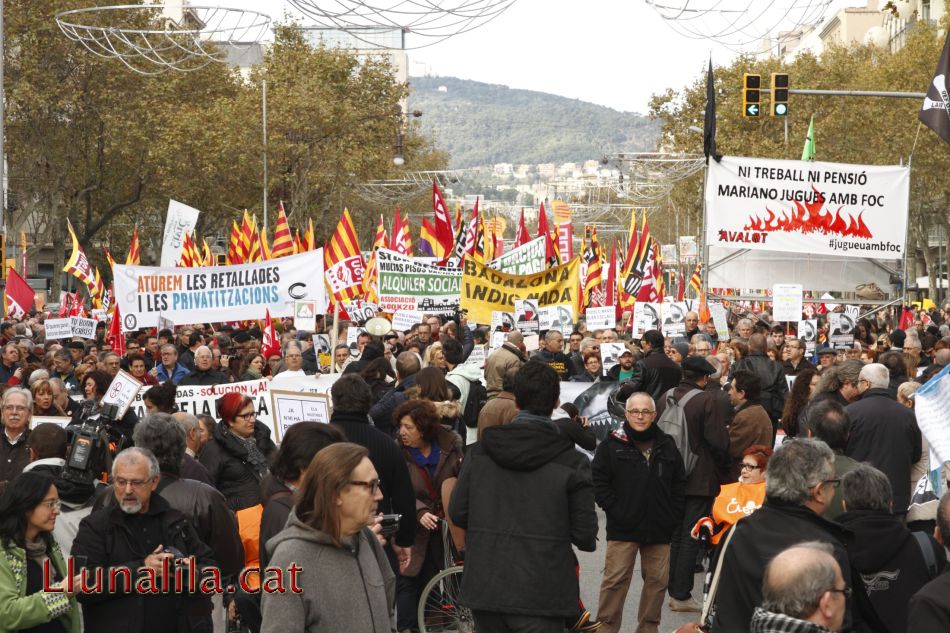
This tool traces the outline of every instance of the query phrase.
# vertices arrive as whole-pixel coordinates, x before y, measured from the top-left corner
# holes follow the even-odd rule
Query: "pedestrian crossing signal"
[[[772,116],[786,116],[788,112],[789,76],[787,73],[771,73],[771,107],[770,111]]]
[[[744,73],[743,78],[743,117],[758,117],[760,112],[760,107],[761,95],[760,91],[761,83],[761,76],[757,74]]]

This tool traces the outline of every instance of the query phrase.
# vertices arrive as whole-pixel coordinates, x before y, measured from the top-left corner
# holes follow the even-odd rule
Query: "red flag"
[[[6,286],[4,290],[7,310],[7,314],[15,318],[21,318],[25,316],[30,309],[34,307],[35,292],[23,278],[16,271],[13,266],[8,269],[8,274]]]
[[[524,219],[524,210],[522,207],[514,247],[520,246],[530,241],[531,239],[526,227]]]
[[[265,314],[261,352],[265,358],[269,358],[273,356],[281,356],[281,350],[275,327],[268,309]]]
[[[63,294],[63,298],[60,304],[58,315],[59,318],[63,318],[67,317],[71,308],[72,299],[72,295],[67,292]]]
[[[435,239],[441,247],[443,256],[437,265],[444,266],[452,254],[454,246],[454,233],[444,199],[435,181],[433,179],[433,203]],[[437,250],[433,247],[433,251]]]
[[[914,322],[914,310],[905,306],[902,311],[901,316],[899,322],[899,329],[906,331],[910,330],[913,326]]]
[[[559,259],[556,247],[550,231],[548,227],[546,213],[542,202],[540,206],[537,237],[545,236],[545,256],[548,264],[554,266],[559,265]]]
[[[125,355],[126,351],[126,340],[121,330],[121,325],[119,309],[116,303],[112,314],[107,335],[107,339],[112,347],[112,351],[121,356]]]
[[[679,271],[674,271],[674,273],[678,278],[677,301],[683,301],[685,297],[685,276]]]
[[[85,315],[84,303],[79,294],[79,290],[77,289],[72,299],[67,316],[70,317],[74,316],[81,317]]]

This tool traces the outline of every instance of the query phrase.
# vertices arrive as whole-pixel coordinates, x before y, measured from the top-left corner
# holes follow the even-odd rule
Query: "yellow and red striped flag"
[[[274,236],[269,259],[277,258],[294,254],[294,244],[282,201],[280,202],[277,219],[274,231]]]
[[[324,263],[326,283],[329,291],[336,302],[349,302],[361,296],[365,264],[360,249],[357,234],[349,210],[345,208],[340,220],[324,251]]]
[[[241,232],[236,222],[232,220],[232,225],[229,242],[227,256],[227,263],[230,265],[234,265],[244,263],[242,252],[241,239]]]
[[[253,260],[250,259],[253,248],[253,242],[258,241],[252,238],[256,233],[255,227],[256,221],[252,224],[251,218],[245,210],[240,230],[239,239],[240,248],[239,253],[241,257],[242,263],[249,263]]]
[[[132,237],[130,243],[129,252],[127,256],[125,264],[128,265],[140,265],[140,245],[137,227],[133,231]]]
[[[103,246],[103,250],[110,268],[110,269],[114,269],[116,263],[110,252],[106,246]]]
[[[387,237],[383,217],[381,214],[377,227],[375,237],[370,257],[363,275],[362,288],[364,300],[371,303],[377,303],[378,298],[377,287],[376,260],[376,253],[379,248],[386,248],[387,244]]]
[[[312,219],[308,219],[308,228],[304,236],[303,245],[306,251],[311,251],[315,250],[316,246],[314,230],[313,226]]]
[[[71,274],[81,281],[86,287],[90,297],[94,296],[96,290],[95,277],[95,273],[92,268],[87,257],[79,243],[78,239],[69,220],[67,218],[67,228],[69,232],[73,248],[71,256],[64,266],[63,271]]]
[[[702,262],[698,262],[689,280],[689,287],[695,291],[697,297],[700,297],[701,294],[702,278],[701,274],[702,270]]]
[[[272,251],[267,239],[266,234],[263,228],[259,231],[260,249],[263,262],[264,261],[272,259]]]
[[[263,261],[263,256],[259,234],[256,223],[256,216],[254,216],[251,221],[250,226],[250,233],[248,237],[248,255],[245,263],[255,263]]]
[[[600,307],[604,305],[604,299],[602,285],[602,261],[599,243],[596,232],[596,228],[588,225],[585,229],[585,240],[586,246],[583,252],[584,259],[587,263],[587,273],[584,285],[584,307]]]

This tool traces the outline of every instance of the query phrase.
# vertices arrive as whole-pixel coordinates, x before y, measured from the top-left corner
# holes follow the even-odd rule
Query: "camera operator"
[[[96,419],[103,409],[101,402],[113,379],[108,373],[98,370],[94,370],[85,374],[82,381],[83,392],[85,399],[80,409],[74,413],[67,429],[74,432],[80,428],[84,421]],[[123,446],[132,446],[132,431],[138,422],[138,417],[130,407],[120,420],[104,420],[108,425],[110,440],[118,442],[120,439]]]

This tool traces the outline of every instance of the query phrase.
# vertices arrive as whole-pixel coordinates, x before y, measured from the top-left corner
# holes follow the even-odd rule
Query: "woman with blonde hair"
[[[439,342],[433,342],[425,349],[423,360],[423,367],[436,367],[444,372],[447,368],[442,348],[442,344]]]

